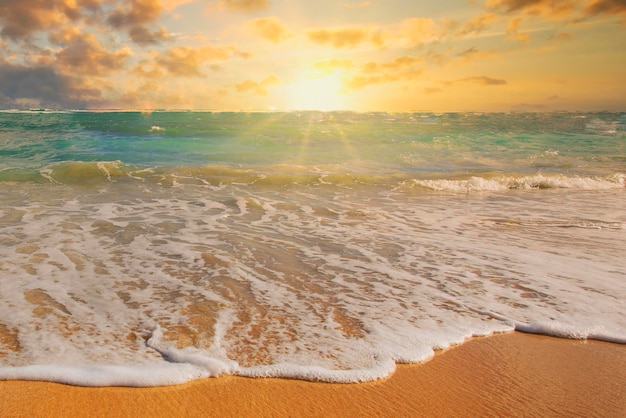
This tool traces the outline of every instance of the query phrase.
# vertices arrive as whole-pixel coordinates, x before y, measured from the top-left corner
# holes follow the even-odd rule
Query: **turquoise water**
[[[437,349],[460,343],[471,336],[518,330],[572,338],[590,338],[626,343],[626,263],[622,254],[626,244],[626,113],[490,114],[369,113],[39,112],[0,112],[0,379],[40,379],[84,385],[163,385],[223,374],[288,377],[336,382],[354,382],[381,378],[393,372],[396,363],[425,361]]]
[[[264,113],[230,113],[160,112],[145,114],[137,112],[95,113],[84,112],[52,113],[29,112],[19,113],[0,113],[0,172],[6,176],[17,171],[34,170],[70,162],[122,162],[128,169],[219,166],[256,170],[265,174],[320,171],[342,174],[398,175],[413,178],[462,178],[474,175],[521,174],[607,175],[622,172],[626,161],[624,141],[626,118],[625,114],[454,114]]]

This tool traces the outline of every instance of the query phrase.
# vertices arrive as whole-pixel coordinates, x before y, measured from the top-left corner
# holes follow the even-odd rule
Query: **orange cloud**
[[[247,23],[248,28],[265,39],[277,44],[289,38],[290,35],[285,27],[283,26],[278,17],[269,17],[267,18],[259,18]]]
[[[438,87],[427,87],[423,89],[423,90],[425,94],[432,94],[439,93],[443,91],[444,90]]]
[[[66,27],[76,27],[79,21],[83,21],[90,25],[110,26],[114,29],[125,30],[132,41],[141,44],[155,43],[169,38],[164,28],[150,29],[149,25],[154,24],[163,12],[192,0],[16,0],[2,0],[0,4],[0,24],[2,28],[0,35],[14,40],[27,39],[35,32]]]
[[[123,3],[123,6],[117,6],[109,16],[107,20],[112,25],[117,28],[128,27],[149,23],[154,21],[159,17],[163,10],[163,8],[160,0],[132,0]]]
[[[144,60],[132,68],[130,72],[138,76],[142,79],[153,79],[162,77],[165,73],[160,66],[156,66]]]
[[[143,26],[135,26],[129,30],[129,36],[132,41],[140,45],[153,44],[170,39],[170,35],[166,31],[164,27],[161,27],[155,31],[151,31]]]
[[[172,10],[181,5],[195,1],[193,0],[161,0],[162,5],[165,10]]]
[[[350,78],[344,81],[343,84],[344,89],[349,90],[356,90],[364,88],[371,85],[384,83],[392,81],[389,77],[375,76],[362,76],[358,75]]]
[[[519,32],[519,26],[521,22],[522,18],[514,18],[509,21],[506,29],[507,37],[506,39],[509,40],[516,41],[521,43],[525,43],[529,42],[531,38],[528,33],[523,33]]]
[[[584,12],[591,15],[600,14],[607,14],[626,15],[626,2],[623,0],[593,0],[585,6]]]
[[[69,21],[77,20],[80,16],[80,12],[76,3],[66,0],[48,0],[44,1],[22,0],[4,0],[0,2],[0,21],[2,28],[0,35],[16,40],[28,37],[35,32],[52,28],[57,27]]]
[[[370,76],[360,75],[355,76],[345,80],[344,79],[343,86],[345,90],[356,90],[364,88],[371,85],[392,83],[400,81],[413,80],[419,77],[423,71],[420,70],[415,70],[411,71],[408,71]]]
[[[339,69],[347,69],[352,68],[353,64],[351,60],[340,60],[335,59],[331,60],[318,62],[314,65],[315,69],[324,72],[333,72]]]
[[[434,19],[430,18],[412,18],[404,20],[403,25],[403,36],[407,38],[411,46],[418,45],[439,40],[445,34],[445,30],[436,23]]]
[[[380,65],[384,68],[391,69],[395,69],[403,67],[412,66],[417,64],[421,64],[423,61],[420,57],[406,56],[402,56],[396,58],[389,62]]]
[[[50,35],[50,41],[59,45],[63,45],[63,47],[56,55],[56,63],[67,72],[75,72],[98,76],[106,74],[112,71],[122,69],[131,53],[129,49],[126,48],[112,52],[105,49],[96,36],[90,33],[81,33],[75,29],[67,29],[56,34]]]
[[[471,33],[479,33],[483,32],[488,29],[490,24],[496,19],[497,15],[493,13],[486,13],[474,17],[468,20],[461,28],[458,32],[461,35],[465,35]]]
[[[199,96],[191,96],[180,90],[176,91],[171,91],[163,88],[160,83],[150,82],[140,84],[136,90],[129,90],[120,96],[119,101],[123,103],[128,108],[147,110],[161,107],[163,103],[167,103],[172,108],[188,108],[193,105],[193,101]]]
[[[396,71],[404,67],[410,67],[423,62],[423,59],[421,58],[410,56],[403,56],[395,58],[391,61],[382,63],[371,62],[366,64],[362,66],[362,72],[369,73],[381,71],[388,70]]]
[[[366,63],[360,67],[360,74],[351,77],[344,80],[343,85],[345,90],[357,90],[371,85],[380,84],[391,83],[400,81],[413,80],[419,77],[422,72],[421,68],[417,68],[417,65],[422,64],[423,60],[421,58],[410,56],[401,56],[390,61],[381,63],[373,62]]]
[[[220,47],[206,46],[194,48],[190,47],[180,46],[171,48],[156,58],[157,63],[171,74],[177,76],[203,76],[199,69],[205,62],[219,60],[227,60],[240,52],[233,47]]]
[[[445,90],[441,87],[447,87],[452,86],[456,84],[476,84],[482,86],[500,86],[509,84],[505,79],[496,79],[491,77],[485,76],[474,76],[455,80],[444,81],[440,82],[440,87],[431,86],[423,89],[426,94],[431,94],[443,92]]]
[[[483,51],[479,50],[475,47],[471,47],[471,48],[465,50],[457,54],[457,56],[461,57],[467,60],[470,60],[476,58],[485,58],[493,54],[490,52]]]
[[[265,10],[269,7],[269,0],[218,0],[211,5],[208,9],[215,9],[219,10],[224,9],[233,11],[244,12],[255,12]]]
[[[248,79],[242,82],[235,85],[236,91],[240,93],[251,92],[258,95],[265,96],[268,94],[267,87],[278,84],[279,80],[274,76],[270,75],[259,82]]]
[[[487,0],[485,4],[486,9],[506,13],[514,13],[519,12],[532,15],[541,15],[558,18],[567,16],[574,12],[579,6],[580,0],[496,0]]]
[[[106,21],[115,29],[126,29],[131,40],[141,45],[158,43],[169,38],[169,36],[163,27],[155,31],[148,29],[146,25],[152,23],[158,19],[164,9],[160,0],[132,0],[128,4],[124,3],[124,6],[117,6],[109,16]]]
[[[457,80],[457,82],[472,83],[488,86],[504,85],[508,84],[506,80],[500,79],[495,79],[490,77],[484,76],[476,76],[472,77],[468,77],[463,79]]]
[[[382,45],[382,39],[378,33],[372,33],[369,29],[355,28],[346,28],[344,29],[325,29],[310,31],[307,34],[309,40],[318,44],[325,45],[330,45],[336,48],[342,48],[346,47],[351,48],[365,42],[370,42],[378,46]]]

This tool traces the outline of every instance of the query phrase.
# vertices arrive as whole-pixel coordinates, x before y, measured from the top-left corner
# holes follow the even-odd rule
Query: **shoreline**
[[[232,376],[205,379],[174,386],[142,388],[107,387],[80,387],[48,382],[28,381],[0,381],[0,408],[3,417],[88,416],[94,417],[255,416],[504,416],[626,416],[626,349],[623,345],[590,340],[570,340],[516,332],[477,338],[438,353],[426,363],[399,366],[390,378],[367,383],[338,384],[269,378],[254,379]]]

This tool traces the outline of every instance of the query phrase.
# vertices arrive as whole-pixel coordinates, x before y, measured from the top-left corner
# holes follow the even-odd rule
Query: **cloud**
[[[525,33],[519,32],[519,26],[522,20],[521,18],[514,18],[509,21],[507,27],[506,31],[507,35],[506,39],[509,40],[518,42],[525,43],[529,42],[531,38],[529,34]]]
[[[356,90],[364,88],[371,85],[383,84],[417,79],[422,74],[422,69],[417,67],[423,63],[422,58],[410,56],[402,56],[389,61],[380,63],[376,62],[370,62],[365,64],[360,67],[360,74],[347,78],[343,82],[344,90]]]
[[[384,70],[391,70],[393,71],[398,70],[404,67],[410,67],[419,64],[423,63],[423,59],[418,57],[408,56],[403,56],[395,58],[391,61],[382,63],[378,63],[372,62],[365,64],[362,68],[364,72],[372,72]]]
[[[164,4],[169,8],[174,7],[189,0],[170,0],[163,3],[163,0],[1,0],[0,5],[0,23],[2,27],[0,35],[16,41],[29,39],[36,32],[56,29],[64,27],[78,27],[81,21],[85,22],[92,27],[101,26],[109,26],[116,30],[125,30],[132,41],[139,44],[153,44],[169,38],[164,28],[160,27],[153,30],[148,27],[155,23],[165,9]]]
[[[154,79],[162,77],[166,74],[163,68],[157,65],[154,65],[154,62],[143,60],[133,67],[130,71],[130,73],[134,74],[143,79]]]
[[[591,15],[601,14],[605,14],[626,15],[626,1],[622,0],[593,0],[589,3],[588,3],[584,10],[585,13]]]
[[[259,35],[263,38],[277,44],[287,39],[291,36],[285,27],[283,26],[278,17],[268,17],[266,18],[259,18],[247,23],[246,26],[252,31]]]
[[[345,90],[357,90],[362,89],[368,86],[377,84],[386,83],[393,81],[396,81],[386,76],[366,76],[358,75],[343,81],[343,86]]]
[[[105,49],[96,36],[90,33],[82,34],[76,29],[67,29],[50,36],[50,41],[55,44],[64,46],[56,55],[56,63],[67,72],[75,72],[97,76],[104,75],[112,71],[122,69],[131,54],[129,49],[126,48],[112,52]]]
[[[578,7],[581,0],[486,0],[485,7],[487,10],[506,13],[522,13],[532,15],[542,15],[555,18],[570,16]]]
[[[365,76],[367,75],[358,75],[344,80],[343,84],[344,90],[355,90],[362,89],[371,85],[384,84],[402,81],[413,80],[419,77],[423,71],[420,70],[414,70],[410,71],[407,71],[391,73],[383,73],[379,75]]]
[[[78,19],[81,13],[77,5],[73,2],[62,0],[2,0],[0,3],[0,21],[2,28],[0,35],[15,40],[25,39],[35,32],[59,26],[69,21],[73,21]]]
[[[476,58],[486,58],[493,55],[493,52],[487,51],[482,51],[473,46],[457,54],[457,56],[458,56],[462,58],[466,61],[468,61],[472,60]]]
[[[378,46],[382,46],[383,42],[379,33],[372,33],[370,30],[361,28],[346,28],[342,29],[324,29],[309,31],[307,35],[310,41],[322,45],[330,45],[336,48],[352,48],[364,42],[370,42]]]
[[[423,89],[423,90],[425,94],[433,94],[438,93],[443,91],[444,90],[438,87],[427,87]]]
[[[141,25],[155,21],[159,17],[163,10],[160,0],[131,0],[123,3],[123,6],[117,6],[109,15],[107,20],[113,27],[118,28],[132,27],[136,25]]]
[[[440,82],[440,86],[430,86],[423,89],[424,93],[428,94],[432,94],[439,93],[444,91],[443,87],[447,87],[452,86],[456,84],[475,84],[483,86],[500,86],[509,84],[505,79],[496,79],[491,77],[485,76],[473,76],[455,80],[444,81]]]
[[[127,90],[120,96],[119,101],[123,103],[127,108],[144,109],[153,109],[162,107],[162,103],[167,103],[170,108],[188,108],[193,106],[193,102],[199,96],[188,94],[183,90],[172,91],[163,87],[161,83],[152,80],[141,84],[135,89]]]
[[[82,86],[76,78],[61,74],[51,66],[38,66],[30,67],[5,63],[0,63],[0,106],[4,108],[21,107],[19,103],[27,103],[36,104],[40,107],[53,108],[83,108],[91,104],[102,102],[102,96],[99,90]]]
[[[257,95],[265,96],[268,94],[267,87],[278,84],[279,80],[274,76],[270,75],[259,82],[248,79],[242,82],[235,85],[236,91],[240,93],[252,92]]]
[[[314,66],[316,70],[328,73],[334,72],[335,70],[342,69],[348,69],[353,67],[353,64],[351,60],[340,60],[335,59],[331,60],[318,62]]]
[[[168,39],[169,36],[163,27],[153,31],[148,29],[147,25],[154,23],[160,16],[164,9],[160,0],[132,0],[129,2],[124,2],[122,6],[118,5],[108,16],[107,21],[114,29],[124,29],[128,31],[129,38],[134,42],[141,45],[154,44]]]
[[[474,17],[468,20],[461,28],[458,32],[459,35],[466,35],[471,33],[475,33],[477,34],[483,32],[488,29],[490,25],[497,17],[497,15],[493,13],[486,13]]]
[[[151,31],[147,28],[143,26],[134,26],[130,28],[128,33],[131,40],[136,43],[142,45],[152,44],[156,44],[162,41],[169,40],[170,36],[166,31],[164,27],[161,27],[157,30]]]
[[[504,85],[508,84],[506,80],[500,79],[495,79],[490,77],[484,76],[476,76],[472,77],[468,77],[463,79],[457,80],[457,82],[470,83],[478,84],[488,86],[493,86]]]
[[[403,21],[402,25],[403,27],[403,36],[408,39],[411,46],[421,45],[420,44],[432,42],[440,40],[444,36],[446,31],[431,18],[411,18]]]
[[[156,57],[156,63],[167,70],[170,74],[177,76],[202,76],[200,68],[206,61],[227,60],[235,55],[242,55],[238,50],[233,47],[221,47],[205,46],[194,48],[192,47],[181,46],[168,49],[166,52]]]
[[[219,10],[223,9],[233,11],[249,13],[261,11],[268,9],[270,4],[269,0],[218,0],[208,7],[210,9]]]
[[[465,58],[469,58],[474,56],[480,53],[480,52],[476,47],[472,46],[472,47],[465,50],[457,54],[457,55]]]

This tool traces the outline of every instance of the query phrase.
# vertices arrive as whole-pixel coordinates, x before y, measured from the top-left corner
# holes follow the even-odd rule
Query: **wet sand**
[[[373,416],[587,416],[610,417],[626,416],[626,346],[594,341],[576,341],[518,333],[510,333],[475,339],[440,353],[428,362],[417,365],[402,365],[389,379],[363,384],[331,384],[275,379],[250,379],[228,376],[192,382],[184,385],[153,388],[84,388],[52,383],[15,381],[0,382],[0,416],[5,417],[125,417],[286,416]]]

